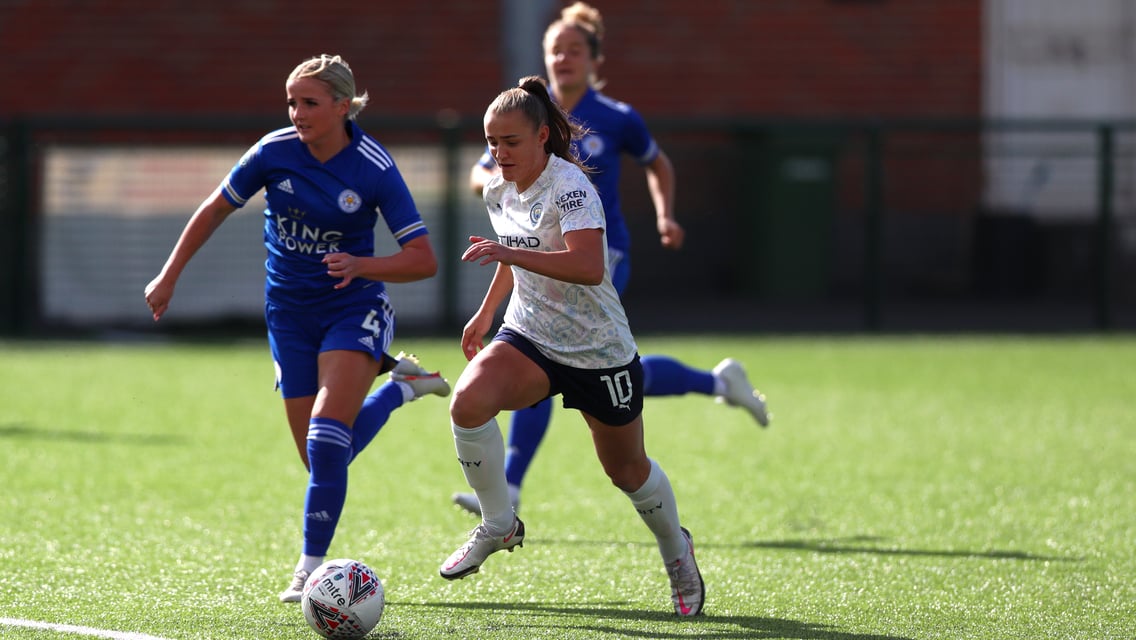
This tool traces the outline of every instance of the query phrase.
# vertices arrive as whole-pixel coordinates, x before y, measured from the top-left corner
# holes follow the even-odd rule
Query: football
[[[312,572],[303,589],[301,602],[303,614],[309,624],[317,633],[326,638],[345,639],[363,638],[377,625],[381,618],[385,607],[385,595],[382,583],[372,569],[360,561],[348,559],[337,559],[326,562]]]

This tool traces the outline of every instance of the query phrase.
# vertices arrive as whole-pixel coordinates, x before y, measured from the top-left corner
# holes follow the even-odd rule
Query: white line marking
[[[0,618],[0,626],[6,626],[43,629],[67,633],[71,633],[114,640],[168,640],[168,639],[141,633],[102,630],[89,627],[9,618]]]

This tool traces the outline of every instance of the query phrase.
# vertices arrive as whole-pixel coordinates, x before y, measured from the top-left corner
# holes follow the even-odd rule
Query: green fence
[[[643,174],[627,161],[622,191],[634,245],[633,279],[625,300],[634,323],[648,329],[694,331],[866,330],[991,328],[1109,330],[1136,327],[1136,285],[1128,276],[1136,259],[1136,123],[1124,121],[915,121],[669,120],[650,124],[678,171],[678,217],[688,232],[687,248],[677,254],[659,248]],[[0,217],[6,230],[0,241],[0,332],[7,335],[153,330],[140,291],[162,262],[193,209],[248,146],[283,122],[271,119],[132,119],[54,118],[0,122]],[[468,169],[483,149],[478,119],[369,119],[360,124],[391,150],[413,191],[443,260],[437,279],[392,287],[402,331],[453,332],[478,305],[491,273],[457,261],[468,234],[489,232],[482,205],[466,188]],[[263,252],[255,206],[226,223],[186,273],[164,330],[260,323]],[[379,249],[393,246],[379,234]]]

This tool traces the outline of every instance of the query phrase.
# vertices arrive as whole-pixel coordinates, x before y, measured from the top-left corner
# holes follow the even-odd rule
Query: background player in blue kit
[[[614,285],[622,296],[630,277],[630,238],[620,203],[619,186],[622,154],[630,154],[645,169],[648,188],[656,213],[658,231],[663,247],[676,250],[683,245],[684,231],[674,218],[674,169],[667,155],[659,148],[639,114],[631,106],[601,94],[596,87],[597,69],[602,63],[603,23],[599,11],[580,1],[562,10],[561,16],[546,29],[543,46],[546,70],[553,98],[589,132],[576,144],[579,157],[592,170],[589,176],[600,195],[607,218],[607,240]],[[664,355],[643,355],[646,396],[665,396],[698,393],[717,397],[720,401],[746,409],[759,424],[766,426],[769,420],[763,396],[754,390],[741,364],[727,357],[711,371],[698,370]],[[514,507],[518,507],[522,481],[551,420],[552,403],[546,400],[539,405],[514,412],[509,434],[506,471]],[[471,170],[471,187],[478,196],[498,167],[488,151]],[[479,513],[479,505],[473,493],[455,493],[452,500],[472,513]]]
[[[428,233],[405,182],[388,152],[353,121],[367,102],[368,94],[357,95],[352,70],[340,56],[321,55],[299,64],[286,79],[288,113],[293,126],[271,132],[249,149],[218,188],[202,203],[187,224],[159,275],[145,289],[146,300],[156,322],[167,310],[180,272],[228,216],[262,189],[266,190],[264,241],[267,250],[265,300],[269,342],[290,428],[300,456],[310,473],[304,507],[303,548],[289,587],[279,595],[283,602],[299,602],[305,578],[324,560],[345,502],[348,464],[372,439],[396,407],[425,394],[449,395],[449,384],[438,374],[424,371],[413,357],[387,355],[396,322],[383,282],[410,282],[432,277],[438,267]],[[374,228],[380,216],[401,247],[393,255],[374,257]],[[368,396],[377,375],[391,370],[391,379]]]

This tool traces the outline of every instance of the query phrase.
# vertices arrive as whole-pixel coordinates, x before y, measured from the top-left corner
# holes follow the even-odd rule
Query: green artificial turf
[[[347,505],[330,554],[367,561],[384,580],[388,608],[373,638],[786,638],[802,640],[1136,638],[1136,339],[1125,336],[650,337],[640,340],[641,353],[665,353],[707,370],[727,355],[741,360],[769,401],[774,424],[762,430],[744,412],[696,395],[646,400],[646,448],[671,477],[684,525],[691,529],[709,595],[704,617],[681,621],[672,616],[667,581],[652,538],[624,496],[601,473],[580,415],[557,406],[552,426],[528,477],[520,508],[528,531],[523,550],[491,557],[480,574],[450,584],[436,570],[476,521],[450,503],[450,493],[467,489],[454,453],[445,400],[429,397],[403,407],[352,467]],[[265,343],[255,341],[154,343],[0,342],[0,445],[3,449],[0,542],[0,636],[38,640],[81,637],[74,632],[20,626],[28,620],[175,639],[315,638],[297,606],[277,603],[298,554],[306,474],[291,443]],[[394,348],[412,351],[455,381],[464,363],[456,339],[398,339]]]

